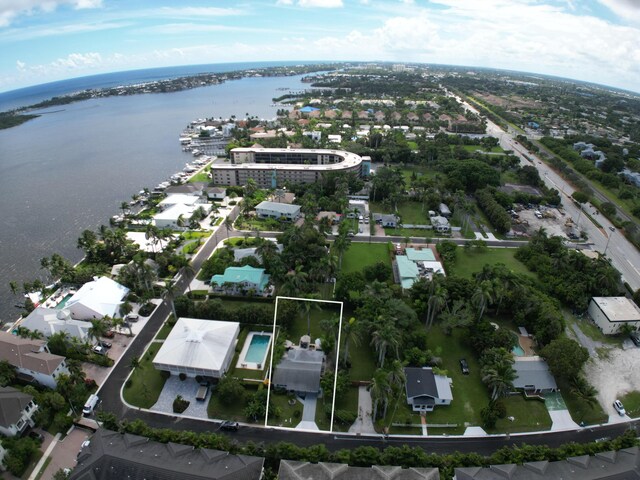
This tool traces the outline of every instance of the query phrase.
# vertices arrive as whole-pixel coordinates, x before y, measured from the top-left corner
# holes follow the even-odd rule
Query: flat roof
[[[255,207],[256,211],[259,210],[269,210],[283,213],[288,214],[295,214],[299,212],[301,208],[299,205],[290,204],[282,203],[267,201],[263,201]]]
[[[275,148],[236,148],[231,150],[231,153],[270,153],[293,154],[303,153],[307,154],[328,155],[334,155],[341,156],[343,161],[335,164],[319,165],[293,164],[261,163],[221,164],[213,164],[210,170],[285,170],[296,171],[300,170],[321,171],[341,170],[356,167],[362,163],[362,157],[354,153],[340,150],[322,149],[297,149]]]
[[[426,248],[419,250],[412,248],[405,248],[406,254],[409,260],[414,261],[428,261],[430,262],[435,261],[435,255],[430,248]]]
[[[609,321],[613,322],[626,321],[640,321],[640,308],[631,300],[625,297],[593,297],[592,299],[607,317]]]

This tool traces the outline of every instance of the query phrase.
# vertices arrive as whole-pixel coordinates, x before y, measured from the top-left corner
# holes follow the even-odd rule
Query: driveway
[[[113,339],[105,339],[113,345],[107,352],[107,355],[116,362],[125,352],[132,338],[125,335],[119,334],[116,333]],[[102,385],[109,374],[112,367],[104,367],[88,362],[82,362],[82,368],[88,378],[95,380],[98,385]]]
[[[601,342],[592,339],[583,333],[577,324],[572,323],[570,327],[570,331],[566,332],[571,336],[574,336],[577,341],[584,347],[589,351],[589,356],[592,358],[598,358],[597,348],[598,349],[604,346]]]
[[[178,376],[172,375],[166,382],[156,404],[151,407],[152,410],[178,415],[173,412],[173,403],[178,394],[191,403],[181,415],[207,419],[207,408],[210,393],[204,401],[197,401],[195,397],[199,388],[199,384],[192,378],[187,378],[182,382]]]
[[[317,394],[307,393],[305,398],[303,401],[303,408],[302,421],[294,428],[305,430],[320,430],[315,422],[315,415],[317,403]]]
[[[56,472],[61,469],[68,468],[72,469],[75,467],[77,455],[83,442],[88,439],[91,433],[87,430],[75,428],[62,440],[57,442],[50,455],[51,460],[40,479],[43,480],[51,480]]]
[[[374,434],[376,433],[372,419],[372,400],[369,392],[365,386],[359,386],[358,407],[358,416],[356,420],[349,429],[349,433]]]

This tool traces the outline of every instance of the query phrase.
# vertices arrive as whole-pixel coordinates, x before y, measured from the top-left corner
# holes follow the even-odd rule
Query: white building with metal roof
[[[604,334],[615,334],[619,332],[623,325],[630,325],[635,330],[640,329],[640,309],[632,300],[625,297],[593,297],[590,302],[588,309],[589,315]]]

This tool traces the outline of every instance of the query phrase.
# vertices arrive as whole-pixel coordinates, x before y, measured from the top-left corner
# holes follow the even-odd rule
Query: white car
[[[626,412],[624,407],[621,401],[616,399],[613,404],[614,408],[619,414],[621,416],[625,416]]]

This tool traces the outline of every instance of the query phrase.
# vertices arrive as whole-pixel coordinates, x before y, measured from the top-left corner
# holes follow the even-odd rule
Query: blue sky
[[[640,92],[640,0],[331,0],[193,1],[55,0],[0,0],[0,91],[68,78],[122,70],[179,65],[276,60],[374,60],[437,63],[501,68],[556,75],[610,85]]]

